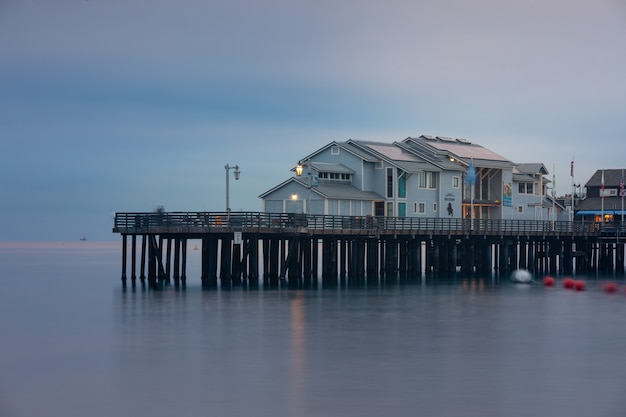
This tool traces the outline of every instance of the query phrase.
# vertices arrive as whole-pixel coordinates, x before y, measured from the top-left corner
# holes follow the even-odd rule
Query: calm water
[[[56,416],[288,416],[512,416],[617,417],[626,416],[626,294],[603,294],[600,281],[589,282],[586,292],[493,282],[489,279],[470,279],[435,285],[430,283],[380,288],[305,291],[273,290],[201,291],[197,253],[190,250],[188,287],[186,291],[123,291],[119,280],[121,255],[119,246],[84,242],[56,247],[0,248],[2,290],[0,294],[0,417]]]

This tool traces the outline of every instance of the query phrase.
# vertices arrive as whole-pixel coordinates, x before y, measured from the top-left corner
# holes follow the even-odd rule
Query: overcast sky
[[[161,204],[169,211],[225,211],[225,164],[239,164],[242,178],[230,181],[230,206],[234,210],[260,211],[258,195],[288,178],[298,160],[329,142],[356,139],[391,142],[422,134],[466,138],[517,162],[543,162],[556,176],[558,195],[570,192],[569,162],[575,158],[575,183],[585,183],[597,168],[626,168],[626,0],[392,0],[380,1],[358,0],[226,0],[0,0],[0,240],[75,240],[84,235],[93,240],[116,240],[111,231],[114,211],[151,211]]]

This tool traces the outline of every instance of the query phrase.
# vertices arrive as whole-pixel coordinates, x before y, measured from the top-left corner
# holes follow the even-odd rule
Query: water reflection
[[[293,296],[290,303],[291,326],[290,369],[290,382],[289,386],[290,394],[290,415],[296,415],[305,409],[306,403],[306,332],[304,292],[301,290],[294,292]]]
[[[458,416],[504,415],[509,416],[543,415],[577,417],[592,415],[615,415],[625,405],[619,393],[626,369],[620,358],[626,348],[626,331],[614,323],[614,318],[626,314],[626,297],[606,295],[598,284],[591,283],[585,294],[534,285],[521,286],[478,277],[446,281],[442,284],[420,284],[316,290],[204,290],[193,286],[184,291],[119,291],[115,308],[118,346],[115,372],[121,403],[138,415],[166,415],[184,410],[214,415],[295,416],[411,416],[415,415]],[[159,395],[165,385],[174,391],[178,409],[168,404],[172,397]]]

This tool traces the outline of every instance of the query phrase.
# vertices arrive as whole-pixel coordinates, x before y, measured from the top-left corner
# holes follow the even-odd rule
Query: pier
[[[626,232],[623,228],[583,221],[565,222],[543,221],[357,216],[331,216],[284,213],[238,212],[135,212],[115,214],[113,232],[122,236],[122,281],[125,286],[129,278],[134,286],[137,279],[155,289],[172,282],[176,286],[185,286],[187,278],[187,245],[192,239],[201,245],[201,282],[204,287],[258,286],[273,287],[283,284],[295,288],[309,288],[350,283],[376,284],[380,282],[417,279],[424,275],[481,274],[505,275],[518,268],[527,269],[536,274],[564,275],[585,274],[624,274],[624,243]],[[130,248],[130,275],[127,269]]]

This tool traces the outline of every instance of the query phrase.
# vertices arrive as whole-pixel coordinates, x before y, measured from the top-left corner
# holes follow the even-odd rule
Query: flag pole
[[[575,207],[574,206],[575,202],[574,197],[575,186],[574,181],[574,158],[573,156],[570,167],[571,183],[572,187],[571,200],[570,221],[573,222],[574,220],[574,211]]]
[[[605,185],[604,170],[603,168],[601,175],[601,227],[603,227],[604,223],[604,197]]]
[[[475,179],[476,175],[473,160],[471,157],[470,163],[467,169],[467,181],[469,186],[470,198],[470,230],[473,230],[473,219],[474,221],[473,213],[474,191],[474,187]]]
[[[555,177],[555,173],[556,167],[555,169],[555,164],[553,164],[553,173],[552,192],[552,221],[554,225],[554,223],[556,219],[555,212],[555,188],[556,182]]]
[[[622,177],[619,182],[619,192],[622,197],[622,219],[621,224],[623,228],[624,226],[624,170],[622,167]]]

